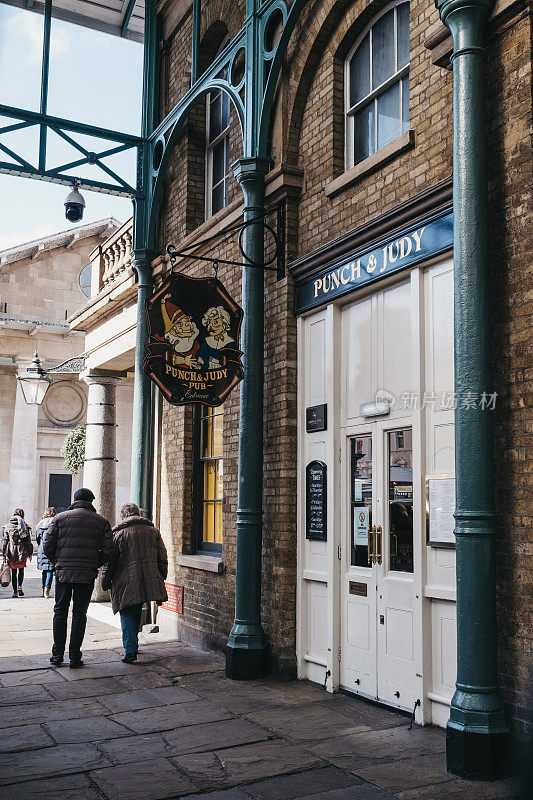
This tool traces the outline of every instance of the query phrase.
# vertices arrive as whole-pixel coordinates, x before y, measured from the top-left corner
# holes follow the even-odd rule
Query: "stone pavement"
[[[89,618],[85,643],[83,670],[49,667],[53,601],[39,598],[39,575],[34,566],[27,570],[24,599],[11,599],[11,589],[0,589],[0,797],[4,800],[159,800],[191,796],[199,800],[392,800],[502,799],[523,797],[511,780],[487,785],[459,780],[446,772],[444,731],[416,726],[409,731],[407,718],[342,694],[332,695],[313,683],[266,680],[239,684],[224,677],[223,659],[168,640],[161,634],[142,634],[139,662],[124,666],[119,630]]]

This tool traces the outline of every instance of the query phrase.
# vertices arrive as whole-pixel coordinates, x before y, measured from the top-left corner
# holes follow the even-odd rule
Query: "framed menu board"
[[[306,538],[315,540],[326,541],[327,537],[327,465],[321,461],[316,460],[310,462],[306,467]]]
[[[455,548],[455,537],[454,533],[455,523],[454,515],[455,509],[455,477],[451,475],[431,475],[426,477],[426,509],[427,543],[431,546]]]

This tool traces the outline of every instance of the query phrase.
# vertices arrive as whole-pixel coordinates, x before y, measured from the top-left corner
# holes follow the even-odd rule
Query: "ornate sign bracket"
[[[274,209],[276,214],[276,229],[265,222],[265,217],[273,213],[272,209],[251,219],[228,226],[225,230],[207,238],[178,250],[171,243],[166,249],[171,261],[171,272],[173,272],[175,264],[178,258],[190,258],[213,263],[216,277],[219,263],[237,266],[245,266],[275,272],[278,281],[285,277],[285,248],[286,244],[285,225],[285,201],[281,200]],[[275,243],[275,252],[271,258],[261,263],[251,259],[245,251],[243,245],[243,235],[246,228],[254,225],[258,225],[271,234]],[[204,245],[225,237],[238,231],[238,244],[243,260],[239,262],[220,258],[192,254],[187,251],[195,250]],[[275,261],[277,266],[271,266]]]

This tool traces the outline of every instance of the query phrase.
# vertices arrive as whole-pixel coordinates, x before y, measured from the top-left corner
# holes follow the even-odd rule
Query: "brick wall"
[[[533,227],[531,219],[532,173],[530,144],[532,99],[531,94],[531,19],[525,9],[493,26],[489,34],[487,77],[487,122],[491,225],[490,230],[491,278],[493,290],[493,354],[495,389],[498,393],[495,421],[496,499],[499,522],[497,565],[500,682],[515,732],[524,735],[532,667],[531,652],[533,608],[533,433],[533,363],[531,262],[533,247]]]
[[[531,472],[530,408],[531,396],[531,339],[527,325],[526,259],[531,250],[531,226],[527,219],[527,191],[532,182],[527,137],[531,122],[529,18],[514,8],[507,20],[491,28],[487,82],[494,300],[495,378],[500,400],[496,416],[497,433],[498,507],[502,524],[498,560],[501,677],[505,698],[517,729],[523,728],[531,625],[525,614],[531,603]],[[425,41],[429,29],[439,18],[431,0],[412,0],[411,5],[410,119],[415,138],[414,146],[330,198],[324,190],[344,170],[343,62],[354,40],[384,2],[318,0],[308,3],[291,40],[281,82],[273,137],[275,162],[301,166],[306,180],[300,201],[291,200],[288,207],[288,243],[291,257],[302,256],[447,178],[452,171],[452,76],[450,70],[434,65]],[[274,670],[288,675],[294,667],[295,585],[296,342],[290,278],[278,283],[267,276],[265,354],[265,458],[263,578],[263,621],[272,646]],[[212,645],[223,645],[232,623],[234,599],[238,392],[234,392],[226,403],[224,441],[224,576],[174,566],[175,579],[185,585],[184,622]],[[190,551],[191,507],[190,499],[192,418],[189,412],[163,405],[162,448],[161,524],[175,555]],[[163,238],[183,236],[201,222],[203,152],[185,137],[175,153],[163,218]],[[242,3],[211,2],[203,12],[202,35],[222,19],[233,36],[242,22]],[[187,17],[171,45],[171,62],[180,75],[169,78],[176,99],[177,86],[188,86],[181,47],[189,54],[190,21]],[[219,276],[234,296],[241,297],[238,270],[221,268]],[[200,111],[191,124],[197,137],[205,124]],[[239,253],[229,246],[216,252],[236,259]],[[187,266],[189,275],[205,274],[207,267]],[[236,121],[232,122],[232,150],[238,140]],[[183,174],[191,179],[186,193]],[[240,196],[233,184],[231,198]]]

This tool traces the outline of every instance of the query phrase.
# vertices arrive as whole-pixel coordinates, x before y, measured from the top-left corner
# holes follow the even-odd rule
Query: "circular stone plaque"
[[[64,426],[71,426],[78,422],[84,414],[85,408],[85,398],[81,389],[73,383],[68,381],[57,381],[52,384],[46,393],[43,405],[43,409],[46,416],[50,421],[57,425]]]

